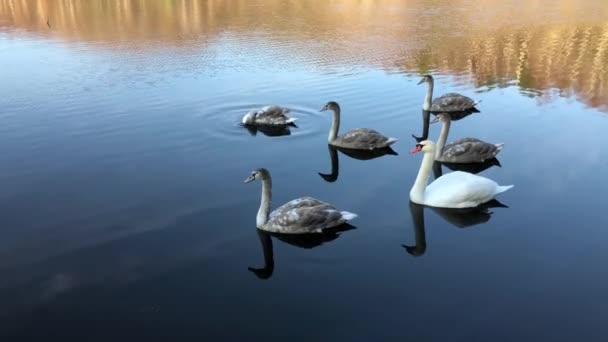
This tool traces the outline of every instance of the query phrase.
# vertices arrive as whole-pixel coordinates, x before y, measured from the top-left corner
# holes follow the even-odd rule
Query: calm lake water
[[[424,1],[374,0],[294,1],[271,0],[193,1],[84,1],[0,0],[0,335],[4,341],[218,340],[481,341],[606,341],[608,337],[608,217],[606,209],[608,161],[608,4],[604,1]],[[479,173],[502,184],[516,184],[498,199],[507,207],[467,213],[444,212],[409,204],[409,192],[422,158],[408,153],[423,130],[421,107],[426,87],[415,85],[425,72],[435,75],[435,95],[455,91],[483,101],[479,112],[453,123],[449,140],[469,136],[506,145],[499,157],[500,164]],[[354,229],[322,241],[278,239],[256,231],[255,220],[261,188],[260,183],[242,184],[252,169],[267,167],[274,177],[274,207],[299,196],[313,196],[359,214]],[[342,130],[365,126],[401,140],[393,147],[398,154],[362,161],[326,146],[331,115],[317,111],[330,99],[342,105]],[[289,135],[275,136],[249,131],[237,123],[246,111],[269,104],[286,105],[299,120]],[[429,137],[435,141],[441,127],[432,124]]]

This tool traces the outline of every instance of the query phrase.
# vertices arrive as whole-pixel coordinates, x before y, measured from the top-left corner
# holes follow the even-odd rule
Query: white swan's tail
[[[389,146],[393,144],[399,140],[395,138],[388,138],[388,140],[386,142],[386,146]]]
[[[496,191],[496,195],[500,194],[501,193],[505,192],[515,186],[513,185],[509,185],[505,186],[498,186]]]
[[[355,219],[355,218],[359,216],[357,214],[345,211],[341,211],[342,218],[347,221]]]

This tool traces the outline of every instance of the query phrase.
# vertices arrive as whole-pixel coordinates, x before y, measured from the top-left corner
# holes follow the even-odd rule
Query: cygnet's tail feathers
[[[504,143],[499,143],[497,144],[493,144],[495,145],[497,149],[496,151],[497,153],[503,149],[504,145]]]
[[[388,140],[386,142],[386,146],[389,146],[393,144],[399,140],[395,138],[388,138]]]
[[[347,221],[355,219],[355,218],[359,216],[357,214],[345,211],[341,211],[342,218]]]
[[[286,121],[287,124],[296,123],[294,122],[298,119],[296,118],[288,118]]]

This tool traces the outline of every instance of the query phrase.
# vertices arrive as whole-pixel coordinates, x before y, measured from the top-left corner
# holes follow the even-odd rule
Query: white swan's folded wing
[[[456,171],[442,176],[437,179],[426,188],[425,197],[425,204],[432,206],[450,208],[458,208],[473,207],[486,202],[494,198],[499,188],[497,183],[487,178],[460,171]]]

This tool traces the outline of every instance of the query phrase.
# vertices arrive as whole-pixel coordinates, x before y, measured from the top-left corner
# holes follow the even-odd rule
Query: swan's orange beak
[[[419,145],[417,145],[409,152],[412,154],[422,151],[423,146],[418,144]]]

